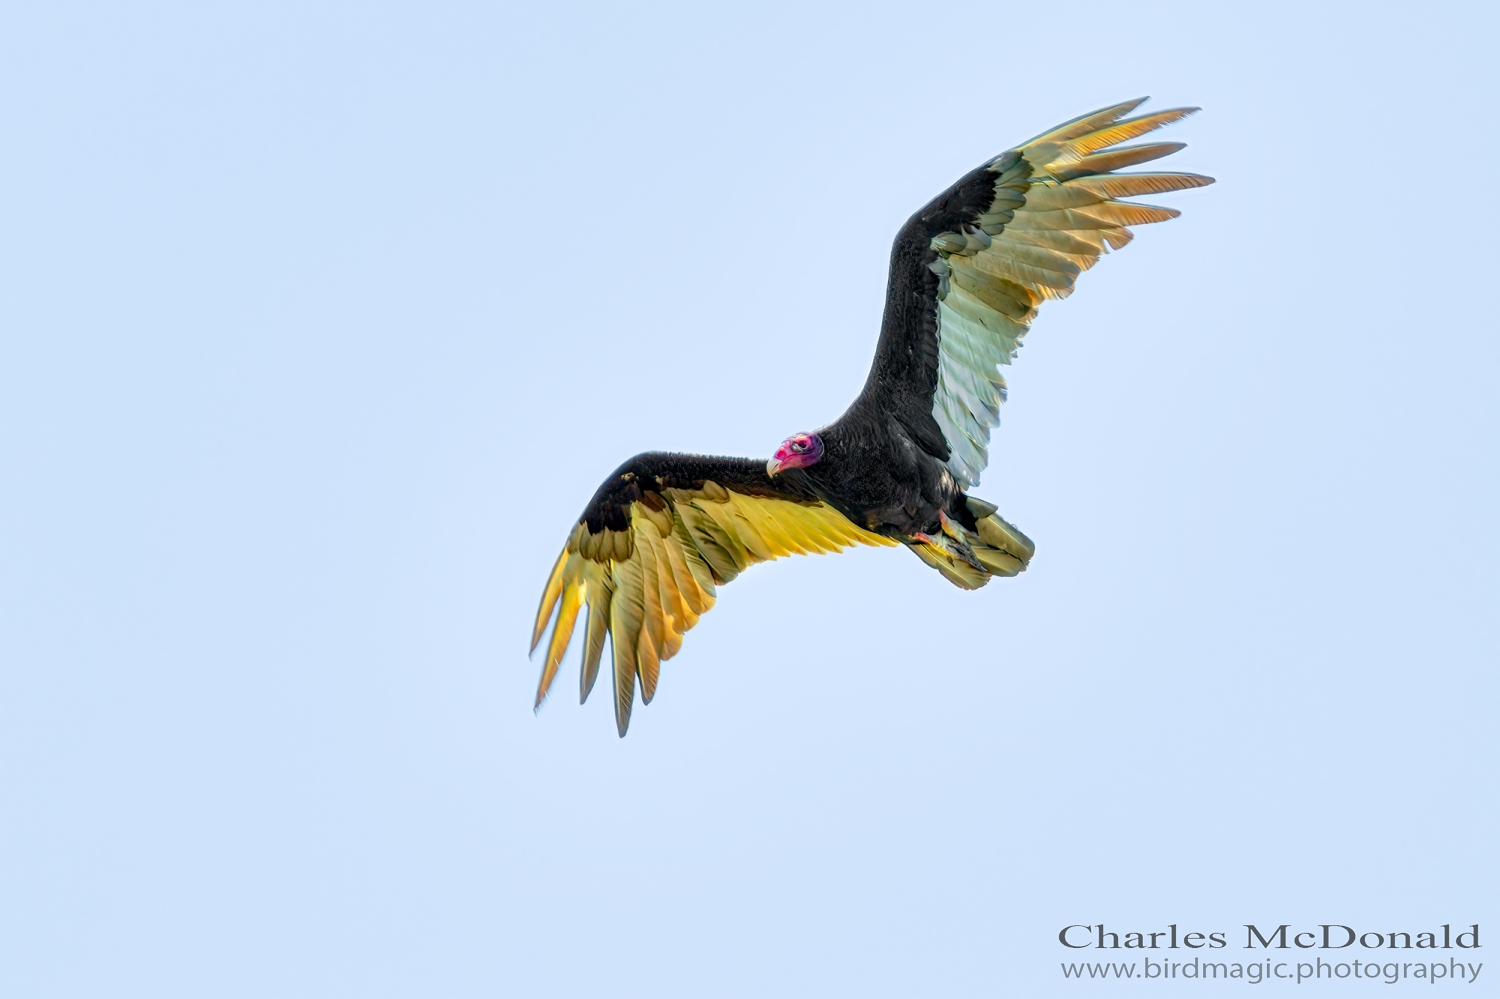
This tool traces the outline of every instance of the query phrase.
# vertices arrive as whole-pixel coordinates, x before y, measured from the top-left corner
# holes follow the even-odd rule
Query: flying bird
[[[1187,173],[1117,172],[1177,152],[1184,144],[1167,142],[1120,145],[1199,110],[1182,107],[1128,118],[1144,97],[1081,116],[995,157],[966,175],[911,217],[895,237],[876,355],[862,391],[841,417],[820,429],[787,437],[768,460],[656,452],[637,454],[609,475],[573,527],[546,584],[534,626],[532,652],[554,619],[535,700],[541,707],[586,605],[579,695],[586,700],[598,676],[607,635],[610,640],[617,731],[626,735],[638,681],[643,704],[652,701],[662,662],[679,652],[684,635],[715,602],[717,589],[754,563],[790,554],[834,553],[855,545],[904,546],[954,584],[968,590],[1023,571],[1034,553],[1034,543],[987,502],[966,492],[979,482],[1007,386],[998,368],[1010,364],[1042,301],[1068,297],[1079,274],[1132,239],[1131,226],[1174,219],[1180,212],[1118,199],[1205,186],[1213,178]]]

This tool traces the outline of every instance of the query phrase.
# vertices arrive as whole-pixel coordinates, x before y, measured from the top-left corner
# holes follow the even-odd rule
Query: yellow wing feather
[[[629,528],[590,535],[586,524],[577,524],[549,577],[534,627],[533,650],[551,622],[553,626],[537,690],[537,707],[545,699],[572,638],[582,608],[589,609],[580,680],[580,697],[586,700],[597,674],[606,633],[611,642],[617,728],[622,736],[627,729],[638,681],[643,704],[652,701],[659,681],[660,664],[679,652],[684,636],[715,603],[716,587],[755,563],[793,554],[833,553],[854,545],[894,546],[899,542],[859,528],[830,506],[732,492],[710,481],[701,489],[664,489],[659,510],[654,501],[632,503]]]

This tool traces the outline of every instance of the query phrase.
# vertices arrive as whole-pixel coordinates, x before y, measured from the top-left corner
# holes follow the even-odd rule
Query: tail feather
[[[974,549],[975,556],[986,568],[990,574],[1009,577],[1014,576],[1025,570],[1026,563],[1007,552],[981,546]]]
[[[985,545],[1009,555],[1019,562],[1020,566],[1016,571],[1022,571],[1035,553],[1035,545],[1026,535],[1013,525],[999,517],[997,513],[977,520],[977,528],[979,536]]]

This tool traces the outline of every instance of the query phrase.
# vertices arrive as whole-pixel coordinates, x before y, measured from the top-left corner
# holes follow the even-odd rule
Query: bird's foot
[[[943,516],[946,537],[941,535],[934,537],[922,532],[914,532],[911,536],[914,540],[937,549],[947,555],[961,560],[982,573],[988,571],[975,555],[969,543],[961,536],[947,529],[950,522]],[[952,525],[955,530],[962,530],[958,525]]]

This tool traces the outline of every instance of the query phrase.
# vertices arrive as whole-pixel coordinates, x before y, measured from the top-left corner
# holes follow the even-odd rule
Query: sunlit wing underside
[[[990,433],[997,426],[1007,387],[998,367],[1010,363],[1042,300],[1068,297],[1079,274],[1093,266],[1105,251],[1121,248],[1134,237],[1127,227],[1177,218],[1179,211],[1116,200],[1208,185],[1213,179],[1188,173],[1114,173],[1118,169],[1157,159],[1183,148],[1181,143],[1154,143],[1120,147],[1122,143],[1187,116],[1197,109],[1175,109],[1119,121],[1143,101],[1137,100],[1107,108],[1064,124],[999,157],[987,166],[995,175],[995,200],[970,231],[941,233],[930,244],[939,253],[931,268],[938,274],[939,370],[932,411],[951,451],[947,468],[965,488],[976,485],[987,464]]]
[[[700,489],[666,489],[650,495],[654,501],[632,503],[627,530],[591,533],[586,522],[576,525],[548,580],[535,623],[532,647],[538,646],[549,622],[555,620],[537,691],[537,707],[546,696],[573,635],[580,611],[587,606],[579,698],[586,699],[596,681],[606,634],[611,638],[617,729],[623,737],[629,722],[638,677],[644,704],[654,697],[661,662],[677,654],[684,635],[716,601],[716,585],[728,582],[752,564],[788,555],[830,553],[855,545],[893,546],[898,542],[861,529],[829,505],[734,493],[710,481]]]

